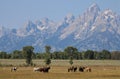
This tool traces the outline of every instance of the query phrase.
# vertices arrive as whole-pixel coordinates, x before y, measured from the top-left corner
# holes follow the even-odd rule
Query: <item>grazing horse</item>
[[[92,71],[90,67],[87,67],[86,66],[85,71],[90,72]]]
[[[79,69],[80,72],[84,72],[85,67],[80,66]]]
[[[75,73],[77,69],[76,65],[73,70]]]
[[[73,66],[68,68],[68,72],[70,72],[71,71],[72,73],[74,66]]]
[[[17,71],[17,67],[12,67],[11,69],[11,73],[13,71]]]
[[[34,68],[33,71],[45,72],[49,72],[50,66],[48,67],[44,67],[40,68],[38,67],[39,68]]]
[[[72,66],[68,68],[68,72],[72,71],[70,72],[76,72],[77,68],[76,66]]]
[[[48,72],[50,68],[50,65],[49,67],[45,67],[43,68],[43,72]]]
[[[91,72],[91,68],[89,67],[84,67],[80,66],[79,69],[80,72],[85,72],[83,71]]]

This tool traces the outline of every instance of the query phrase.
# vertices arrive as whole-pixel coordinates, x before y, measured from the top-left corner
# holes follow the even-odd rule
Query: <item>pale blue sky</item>
[[[97,3],[102,11],[109,8],[113,10],[115,12],[120,15],[120,0],[0,0],[0,26],[2,26],[12,28],[16,28],[23,27],[24,24],[29,20],[33,21],[34,23],[37,20],[39,20],[45,17],[49,18],[50,20],[57,21],[61,21],[67,14],[71,13],[76,16],[81,15],[88,7],[94,3]]]

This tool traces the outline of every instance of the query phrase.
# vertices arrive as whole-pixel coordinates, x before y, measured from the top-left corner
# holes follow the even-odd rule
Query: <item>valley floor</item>
[[[38,72],[34,72],[33,69],[35,67],[21,67],[17,64],[20,63],[18,64],[24,63],[24,60],[11,60],[7,59],[9,60],[2,59],[4,60],[0,60],[1,64],[9,64],[13,63],[13,65],[18,65],[18,70],[15,72],[11,72],[11,67],[4,67],[6,66],[0,67],[0,79],[120,79],[120,62],[117,60],[76,60],[74,61],[74,65],[79,66],[87,66],[91,67],[92,71],[93,72],[79,72],[78,70],[75,72],[68,72],[68,70],[67,70],[69,66],[70,66],[68,62],[70,60],[52,60],[51,67],[50,71],[48,73]],[[34,63],[38,64],[37,67],[41,67],[42,65],[40,64],[44,64],[43,60],[33,60]]]

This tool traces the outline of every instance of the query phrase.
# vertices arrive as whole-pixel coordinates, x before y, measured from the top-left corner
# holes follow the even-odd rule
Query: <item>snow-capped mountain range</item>
[[[57,50],[62,50],[66,47],[69,46],[73,46],[77,48],[79,50],[89,50],[87,49],[95,50],[99,51],[104,49],[112,51],[113,50],[120,50],[120,16],[111,10],[109,9],[107,9],[103,11],[102,12],[97,4],[92,4],[83,14],[76,17],[74,15],[70,14],[69,14],[66,16],[64,18],[61,22],[54,22],[50,20],[47,18],[33,22],[32,21],[28,21],[25,25],[25,26],[19,29],[11,29],[0,26],[0,51],[13,52],[11,51],[17,50],[21,50],[24,46],[31,45],[34,47],[36,52],[39,52],[44,51],[44,47],[47,45],[49,45],[51,46],[53,51]]]

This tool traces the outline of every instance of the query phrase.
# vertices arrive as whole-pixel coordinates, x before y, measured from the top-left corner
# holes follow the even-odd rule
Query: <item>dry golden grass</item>
[[[1,67],[0,70],[0,79],[120,79],[120,67],[116,66],[118,67],[109,66],[111,67],[104,66],[106,67],[100,67],[102,66],[97,67],[95,66],[91,66],[92,70],[92,72],[78,72],[80,71],[74,72],[67,72],[67,67],[65,66],[66,67],[58,66],[52,66],[49,72],[48,73],[36,72],[33,71],[33,67],[19,67],[18,71],[14,72],[12,72],[10,71],[11,67]]]
[[[10,71],[11,67],[0,67],[0,79],[120,79],[120,62],[117,60],[78,60],[80,61],[76,60],[74,61],[74,65],[79,66],[83,65],[88,66],[90,66],[92,68],[92,72],[83,72],[83,73],[78,71],[76,72],[68,72],[67,69],[69,66],[68,60],[52,60],[51,67],[51,68],[49,72],[50,73],[35,72],[33,71],[33,67],[18,67],[18,70],[16,72],[12,72]],[[24,60],[0,60],[1,63],[4,64],[11,64],[16,65],[23,64],[24,62]],[[42,66],[42,64],[44,64],[43,60],[33,60],[34,63],[38,64],[38,66]]]

